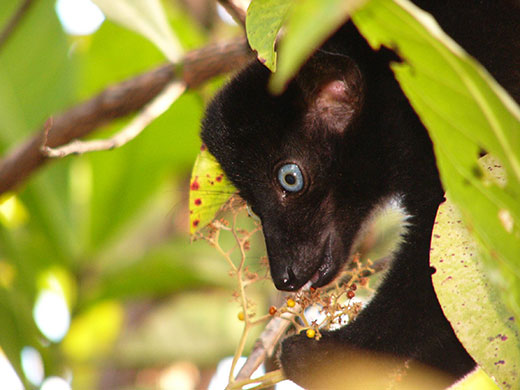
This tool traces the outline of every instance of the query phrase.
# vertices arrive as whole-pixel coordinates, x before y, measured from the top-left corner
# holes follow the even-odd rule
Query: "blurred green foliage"
[[[240,335],[236,318],[238,307],[231,297],[233,286],[224,261],[205,243],[189,244],[187,195],[190,171],[200,146],[198,131],[207,97],[216,88],[212,84],[210,93],[203,90],[186,93],[162,116],[133,141],[120,149],[67,158],[48,164],[23,184],[17,191],[0,196],[0,346],[16,370],[21,373],[20,351],[27,345],[36,348],[43,357],[45,376],[58,375],[64,377],[71,368],[74,388],[102,388],[110,375],[123,378],[119,386],[133,386],[140,371],[153,367],[165,367],[179,360],[187,360],[211,369],[222,357],[232,353]],[[165,61],[161,52],[142,36],[106,21],[90,36],[68,36],[63,30],[55,12],[55,0],[41,0],[33,4],[0,52],[0,156],[5,154],[41,127],[46,119],[96,94],[111,85],[160,65]],[[70,330],[62,341],[49,341],[36,325],[33,315],[35,305],[43,290],[53,290],[65,298],[71,314]],[[166,11],[174,31],[186,49],[202,46],[215,31],[198,23],[190,12],[173,1],[165,1]],[[0,6],[0,31],[18,7],[17,1],[1,1]],[[91,135],[97,138],[107,137],[120,129],[129,119],[117,121]],[[27,388],[39,387],[20,374]]]

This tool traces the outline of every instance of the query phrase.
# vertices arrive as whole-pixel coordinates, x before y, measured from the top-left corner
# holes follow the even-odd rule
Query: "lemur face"
[[[347,57],[331,57],[325,65],[322,61],[311,61],[282,96],[271,96],[266,89],[268,73],[260,64],[252,64],[225,88],[210,106],[203,126],[202,139],[221,164],[227,175],[262,222],[272,277],[277,288],[283,290],[297,290],[310,281],[314,287],[320,287],[331,282],[351,256],[365,224],[384,197],[388,195],[384,178],[378,182],[369,179],[374,171],[384,177],[385,166],[377,156],[380,151],[363,135],[361,114],[364,98],[364,85],[362,76],[356,65]]]

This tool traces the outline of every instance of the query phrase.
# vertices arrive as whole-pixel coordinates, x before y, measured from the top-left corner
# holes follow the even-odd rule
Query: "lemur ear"
[[[343,55],[324,53],[317,52],[305,65],[300,72],[296,80],[303,92],[307,111],[307,123],[325,125],[329,130],[339,133],[344,132],[360,112],[363,104],[365,87],[361,71],[352,59]]]

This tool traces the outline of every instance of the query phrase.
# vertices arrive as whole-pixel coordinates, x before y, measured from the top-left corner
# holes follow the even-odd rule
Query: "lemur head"
[[[397,193],[391,183],[396,162],[387,152],[384,118],[379,118],[375,109],[378,91],[368,89],[366,77],[354,61],[346,56],[322,52],[314,55],[281,96],[273,96],[267,90],[269,71],[257,62],[253,63],[237,75],[217,96],[208,108],[201,135],[203,141],[222,166],[226,174],[262,222],[272,277],[277,289],[293,291],[311,281],[314,287],[320,287],[332,281],[350,257],[365,223],[384,200],[392,198]]]

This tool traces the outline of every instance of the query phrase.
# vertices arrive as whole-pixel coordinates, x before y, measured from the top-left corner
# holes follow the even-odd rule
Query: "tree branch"
[[[284,313],[279,317],[275,317],[271,319],[255,342],[253,349],[234,380],[238,381],[250,378],[259,366],[264,362],[267,357],[272,355],[279,341],[291,324],[291,319],[295,314]]]
[[[215,44],[187,53],[182,62],[177,64],[168,64],[108,88],[93,98],[72,108],[60,115],[53,117],[52,130],[48,136],[46,146],[55,147],[66,144],[75,139],[83,137],[101,126],[106,124],[115,119],[123,117],[140,109],[162,91],[167,84],[174,80],[181,80],[190,88],[196,87],[215,76],[235,70],[253,58],[252,54],[244,38],[221,44]],[[38,168],[49,160],[40,150],[45,141],[45,129],[42,129],[22,144],[9,152],[4,159],[0,161],[0,194],[12,189],[19,184]]]
[[[126,126],[111,138],[107,139],[83,141],[75,140],[63,146],[56,148],[52,148],[47,145],[48,134],[52,127],[52,123],[44,128],[44,143],[41,148],[42,152],[48,157],[61,158],[71,154],[80,154],[97,151],[108,150],[120,147],[131,141],[136,137],[154,120],[165,112],[182,94],[186,89],[185,83],[178,81],[174,81],[165,87],[165,89],[143,108],[141,112]]]
[[[1,50],[20,22],[23,18],[24,15],[26,15],[27,11],[33,3],[33,0],[23,0],[22,2],[11,18],[8,22],[5,27],[0,34],[0,50]]]

